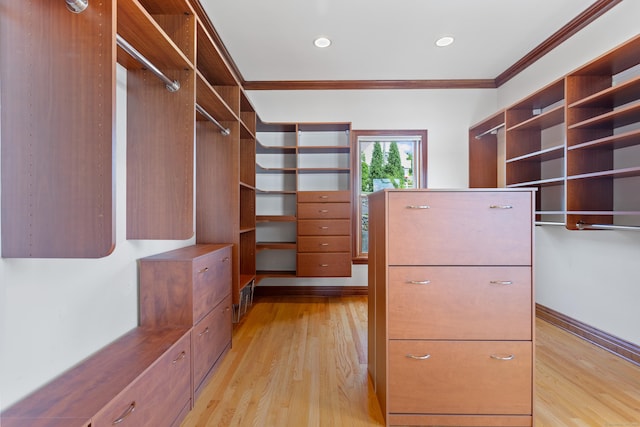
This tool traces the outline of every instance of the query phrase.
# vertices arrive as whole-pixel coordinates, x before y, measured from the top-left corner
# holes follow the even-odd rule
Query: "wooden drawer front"
[[[350,203],[300,203],[297,205],[298,213],[298,219],[346,219],[350,218]]]
[[[194,320],[194,324],[201,320],[205,315],[227,295],[231,292],[232,280],[231,272],[232,270],[231,247],[226,247],[217,251],[213,252],[194,261],[194,287],[193,292]]]
[[[340,219],[336,220],[299,220],[297,224],[297,229],[298,235],[337,235],[350,236],[351,230],[351,223],[349,219]]]
[[[351,250],[350,245],[351,240],[349,236],[299,236],[297,244],[298,252],[348,252]]]
[[[224,350],[231,343],[232,325],[231,305],[232,305],[231,295],[229,295],[218,305],[200,322],[192,329],[193,353],[193,367],[194,389],[198,388],[201,382]]]
[[[347,277],[351,276],[351,252],[343,253],[299,253],[297,256],[297,275],[303,277],[313,277],[317,276],[332,277]]]
[[[297,199],[298,203],[309,203],[344,202],[350,202],[351,197],[351,193],[348,191],[304,191],[297,193]]]
[[[389,394],[388,411],[394,413],[480,414],[518,414],[527,415],[532,413],[532,342],[484,341],[389,341]],[[422,360],[409,358],[408,354],[417,357],[429,357]],[[511,360],[500,360],[493,357],[503,358]]]
[[[388,232],[389,240],[389,265],[531,265],[532,225],[531,192],[408,192],[389,192]]]
[[[115,425],[136,427],[170,425],[178,416],[190,398],[191,376],[191,367],[190,334],[188,333],[155,362],[153,366],[121,393],[92,419],[92,427],[103,427]]]
[[[388,297],[389,337],[393,339],[451,339],[531,340],[532,335],[532,304],[531,267],[389,267]]]

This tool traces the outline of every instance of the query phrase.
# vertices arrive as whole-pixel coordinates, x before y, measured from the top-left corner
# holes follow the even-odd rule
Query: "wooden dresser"
[[[223,354],[230,349],[232,336],[232,302],[231,298],[232,244],[200,244],[182,248],[145,258],[140,260],[140,325],[150,327],[184,327],[191,328],[193,383],[193,402],[199,395],[201,390]]]
[[[305,277],[351,277],[351,224],[350,220],[351,216],[350,191],[302,191],[297,194],[298,227],[297,232],[297,275]]]
[[[527,189],[493,190],[385,190],[371,194],[369,202],[369,370],[387,425],[492,426],[533,426],[534,348],[533,241],[533,209],[535,192]]]

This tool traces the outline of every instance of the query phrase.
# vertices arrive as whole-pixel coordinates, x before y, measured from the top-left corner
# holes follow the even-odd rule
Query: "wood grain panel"
[[[531,193],[527,191],[519,192],[420,192],[404,191],[389,193],[390,202],[389,211],[389,245],[395,249],[389,253],[389,265],[531,265],[531,205]],[[422,206],[426,208],[408,208],[408,206]],[[421,238],[416,238],[416,232],[420,233]]]
[[[532,407],[532,342],[484,341],[409,341],[391,340],[389,344],[389,413],[480,414],[531,415]],[[425,360],[410,359],[408,355],[419,357],[429,355]],[[492,356],[506,358],[510,360],[496,360]]]
[[[300,203],[298,206],[298,219],[345,219],[350,218],[350,203]]]
[[[348,219],[339,219],[335,220],[298,220],[297,225],[297,232],[299,236],[308,235],[350,235],[351,229],[351,221]]]
[[[298,236],[297,247],[298,252],[350,252],[350,236]]]
[[[451,339],[532,340],[532,273],[529,267],[389,267],[388,335],[390,339]]]
[[[82,14],[72,14],[62,2],[39,2],[25,12],[26,5],[14,1],[2,0],[0,8],[0,72],[2,79],[1,139],[2,257],[71,258],[95,258],[107,256],[115,248],[113,170],[112,166],[115,93],[115,1],[107,0],[94,4]]]

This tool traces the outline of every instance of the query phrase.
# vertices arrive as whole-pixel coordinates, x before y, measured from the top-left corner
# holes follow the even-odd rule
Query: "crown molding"
[[[396,89],[491,89],[501,86],[552,50],[622,1],[623,0],[597,0],[590,6],[515,63],[493,79],[407,80],[344,80],[246,81],[243,77],[200,3],[200,0],[189,0],[200,19],[219,48],[223,57],[242,86],[244,90],[341,90]]]

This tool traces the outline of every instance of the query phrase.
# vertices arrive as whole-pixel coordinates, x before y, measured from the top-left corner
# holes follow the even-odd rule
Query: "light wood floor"
[[[258,426],[263,427],[383,426],[384,422],[367,374],[367,297],[343,297],[339,298],[267,298],[258,300],[234,331],[233,347],[183,423],[182,427]],[[536,329],[537,334],[535,415],[537,427],[587,426],[612,427],[640,427],[640,368],[538,319]]]

